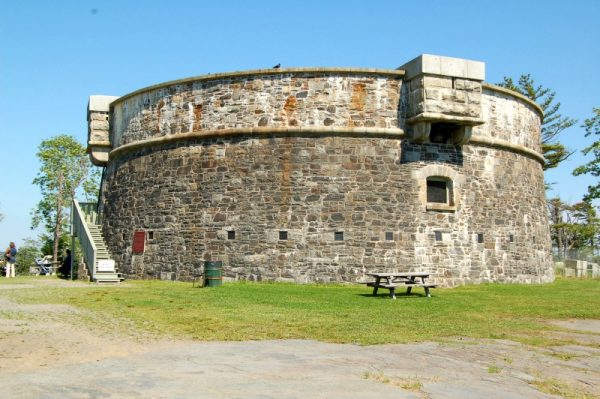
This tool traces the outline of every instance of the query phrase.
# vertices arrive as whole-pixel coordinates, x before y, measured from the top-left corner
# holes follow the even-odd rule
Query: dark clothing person
[[[59,271],[64,277],[68,277],[70,276],[71,266],[71,252],[68,248],[66,251],[67,254],[62,263],[59,269]]]

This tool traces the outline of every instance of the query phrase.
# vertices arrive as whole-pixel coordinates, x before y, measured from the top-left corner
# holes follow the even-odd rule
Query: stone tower
[[[159,84],[120,97],[92,96],[88,108],[90,156],[95,164],[105,167],[100,201],[106,242],[121,270],[130,278],[153,278],[160,272],[172,272],[177,279],[187,280],[205,260],[222,259],[225,278],[308,282],[359,281],[369,270],[428,271],[436,274],[438,283],[448,285],[487,282],[552,282],[551,245],[546,210],[540,139],[541,108],[515,92],[484,83],[485,65],[481,62],[425,54],[394,70],[336,68],[284,68],[207,75]],[[134,237],[144,245],[133,246]]]

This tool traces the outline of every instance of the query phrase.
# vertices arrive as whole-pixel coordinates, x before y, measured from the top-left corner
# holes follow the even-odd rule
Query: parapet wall
[[[225,277],[233,279],[308,281],[359,281],[371,270],[422,270],[435,273],[440,284],[452,285],[492,281],[515,282],[543,282],[553,280],[539,138],[541,113],[538,107],[522,97],[483,83],[483,63],[424,55],[420,66],[401,70],[341,69],[337,68],[266,70],[205,76],[157,85],[119,98],[110,105],[110,145],[102,194],[103,228],[108,245],[121,270],[130,277],[149,278],[169,271],[179,279],[188,279],[204,260],[223,259]],[[144,253],[131,251],[134,232],[145,232]],[[439,68],[452,60],[453,69]]]
[[[296,69],[260,71],[209,76],[148,89],[122,98],[114,104],[111,122],[114,127],[111,139],[115,147],[146,139],[177,134],[231,129],[272,128],[319,128],[330,127],[353,128],[358,127],[381,128],[399,128],[399,103],[403,73],[398,71],[352,70],[320,69]]]

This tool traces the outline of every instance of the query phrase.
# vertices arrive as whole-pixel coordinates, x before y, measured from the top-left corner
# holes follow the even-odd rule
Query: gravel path
[[[77,320],[85,315],[70,306],[18,305],[2,296],[3,289],[32,289],[34,285],[4,285],[0,283],[0,398],[278,398],[483,398],[553,398],[560,397],[541,392],[537,385],[559,385],[580,397],[593,398],[600,397],[600,320],[554,321],[562,330],[551,333],[571,340],[571,345],[553,348],[532,348],[512,341],[456,339],[441,343],[363,346],[299,340],[231,342],[156,341],[95,331]]]

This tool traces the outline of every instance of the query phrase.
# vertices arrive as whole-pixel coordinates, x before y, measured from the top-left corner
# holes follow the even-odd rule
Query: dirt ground
[[[45,284],[72,286],[77,283],[41,279],[30,284],[10,285],[0,283],[0,398],[344,398],[555,398],[559,397],[600,398],[600,320],[555,321],[556,331],[547,334],[572,342],[565,346],[549,348],[530,347],[512,341],[494,340],[453,339],[446,342],[397,345],[362,346],[297,340],[236,342],[210,342],[158,340],[135,332],[107,328],[102,320],[94,321],[91,316],[69,306],[16,304],[3,295],[8,289],[32,289]],[[94,328],[94,323],[103,324],[103,328]]]

